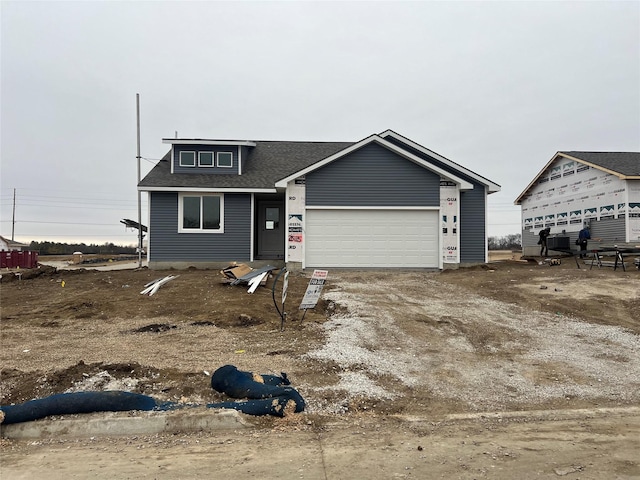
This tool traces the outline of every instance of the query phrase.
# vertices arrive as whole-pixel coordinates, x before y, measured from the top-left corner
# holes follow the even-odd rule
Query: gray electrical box
[[[547,246],[549,250],[557,249],[562,250],[570,250],[570,238],[567,236],[554,236],[547,238]]]

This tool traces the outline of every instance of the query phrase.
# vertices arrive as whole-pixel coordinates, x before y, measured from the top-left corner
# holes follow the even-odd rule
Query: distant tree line
[[[32,251],[36,251],[41,255],[70,255],[78,251],[84,254],[107,254],[111,255],[122,254],[136,254],[136,246],[122,246],[107,242],[101,245],[93,244],[88,245],[84,243],[74,244],[51,242],[41,242],[31,241],[29,248]]]
[[[87,254],[136,254],[136,246],[123,246],[108,242],[101,245],[93,244],[88,245],[84,243],[74,244],[51,242],[41,242],[31,241],[29,250],[38,251],[40,255],[70,255],[78,251]],[[513,234],[505,236],[499,237],[492,236],[488,238],[488,250],[519,250],[522,248],[521,243],[521,234]]]
[[[488,237],[488,250],[522,250],[522,238],[521,234],[512,234],[507,236],[497,237]]]

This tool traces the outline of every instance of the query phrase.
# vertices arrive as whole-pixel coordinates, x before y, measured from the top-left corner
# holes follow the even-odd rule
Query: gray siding
[[[439,191],[440,177],[408,160],[376,144],[369,144],[354,152],[307,175],[306,180],[306,204],[312,206],[440,206]]]
[[[592,240],[588,241],[588,248],[597,248],[601,245],[625,244],[626,234],[625,217],[615,219],[593,220],[589,222]],[[522,230],[522,238],[523,254],[526,256],[538,256],[540,248],[537,244],[541,228]],[[574,245],[578,237],[579,231],[573,231],[562,233],[552,233],[552,236],[568,236],[570,249],[575,252],[579,251],[579,246]],[[550,250],[550,256],[557,253]],[[600,239],[599,241],[594,239]]]
[[[237,175],[238,171],[238,146],[227,146],[229,147],[214,145],[216,146],[200,145],[174,145],[174,150],[173,164],[175,173],[191,173],[200,174],[207,173],[219,175],[229,174],[230,175]],[[233,165],[231,168],[227,167],[198,167],[198,152],[208,152],[230,152],[233,156]],[[192,151],[196,152],[196,167],[181,167],[179,163],[180,151]]]
[[[613,219],[605,219],[597,221],[590,221],[591,238],[600,238],[603,244],[609,244],[624,243],[626,239],[626,230],[625,217]]]
[[[460,220],[459,224],[460,246],[460,263],[484,263],[486,260],[486,222],[485,187],[469,179],[474,185],[473,190],[460,191]]]
[[[200,262],[223,261],[250,261],[251,233],[251,197],[247,194],[224,194],[224,234],[204,233],[200,234],[192,233],[178,233],[178,194],[174,192],[150,192],[150,222],[151,228],[149,234],[149,262]]]
[[[526,230],[522,230],[522,234],[521,241],[523,248],[528,247],[533,247],[537,246],[537,243],[539,239],[539,235],[538,234],[540,229],[535,230],[531,229]],[[574,236],[573,241],[569,243],[573,245],[573,243],[577,237],[577,232]]]
[[[485,254],[487,238],[486,229],[486,223],[485,186],[458,170],[392,137],[388,137],[386,140],[408,151],[422,159],[448,172],[473,184],[474,190],[461,192],[460,199],[460,262],[465,263],[486,262]]]

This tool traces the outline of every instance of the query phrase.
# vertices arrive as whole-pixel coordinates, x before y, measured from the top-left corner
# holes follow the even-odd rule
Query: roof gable
[[[391,151],[421,166],[438,174],[442,177],[452,181],[460,185],[461,190],[468,190],[473,189],[473,185],[465,180],[444,170],[389,142],[383,138],[375,134],[353,144],[334,154],[293,173],[290,174],[276,182],[276,187],[286,187],[287,183],[298,177],[305,175],[345,156],[369,144],[374,142]]]
[[[392,138],[420,152],[441,162],[450,168],[475,180],[488,188],[488,193],[494,193],[500,191],[501,187],[497,184],[466,168],[411,140],[391,130],[387,130],[379,135],[383,138]]]
[[[629,179],[636,180],[640,179],[640,152],[593,152],[571,151],[564,152],[558,151],[545,165],[515,200],[514,204],[518,205],[546,170],[557,160],[561,158],[569,159],[589,166],[608,173],[617,177],[623,180]]]
[[[5,245],[9,248],[18,248],[29,247],[29,245],[9,239],[5,237],[1,236],[0,237],[0,243],[4,244]]]

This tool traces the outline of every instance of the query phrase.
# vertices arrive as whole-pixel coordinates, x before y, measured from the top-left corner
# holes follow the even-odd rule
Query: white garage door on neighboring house
[[[404,267],[439,268],[439,226],[437,210],[400,210],[350,209],[307,209],[306,213],[305,230],[305,267]]]

